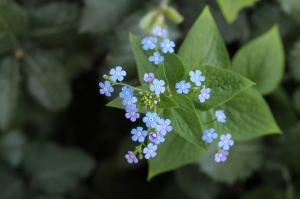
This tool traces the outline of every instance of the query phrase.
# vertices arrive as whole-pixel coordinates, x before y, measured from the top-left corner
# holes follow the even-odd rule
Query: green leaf
[[[168,81],[165,73],[164,64],[160,64],[154,75],[156,79],[161,80],[163,80],[165,83],[165,85],[168,85]]]
[[[176,83],[180,82],[184,73],[184,66],[181,60],[176,54],[172,53],[166,53],[168,54],[164,54],[164,66],[165,74],[167,78],[169,85],[170,90],[176,90],[175,87]]]
[[[34,9],[31,13],[31,29],[30,36],[31,38],[44,46],[49,47],[65,46],[71,48],[79,43],[79,38],[76,31],[78,25],[78,21],[80,16],[80,12],[79,7],[75,4],[64,2],[57,2],[48,4],[37,9]],[[73,41],[76,40],[76,42]]]
[[[7,51],[12,50],[20,45],[20,41],[24,39],[27,36],[28,32],[28,18],[26,12],[15,3],[16,2],[10,1],[1,1],[0,4],[0,53],[6,52]]]
[[[253,171],[259,169],[261,166],[263,158],[261,151],[261,143],[257,141],[245,142],[235,142],[231,148],[230,146],[229,154],[225,162],[219,163],[215,161],[216,145],[216,141],[211,145],[208,152],[202,156],[199,160],[200,168],[204,173],[211,177],[214,181],[219,182],[224,182],[228,184],[232,184],[238,180],[245,179],[252,174]],[[232,139],[235,140],[235,138],[233,135]],[[216,131],[219,133],[220,135],[220,131]]]
[[[120,19],[132,9],[137,1],[133,0],[100,0],[102,1],[96,0],[85,0],[85,6],[83,10],[83,15],[81,20],[79,32],[101,33],[106,32],[116,25]]]
[[[173,130],[174,131],[190,142],[204,149],[206,149],[206,145],[204,141],[202,139],[202,127],[200,123],[199,119],[194,106],[192,102],[185,96],[183,95],[177,94],[172,97],[172,98],[179,106],[179,108],[165,109],[163,114],[163,118],[168,119],[170,119],[172,123],[171,123]]]
[[[161,94],[160,96],[160,100],[161,100],[157,105],[158,108],[166,109],[167,108],[179,108],[178,104],[171,98],[165,95],[166,94]]]
[[[294,18],[294,19],[298,20],[299,23],[300,21],[300,5],[298,0],[278,0],[278,1],[281,5],[283,11]]]
[[[124,105],[122,103],[123,99],[119,97],[116,98],[108,103],[107,102],[106,106],[111,107],[117,108],[125,110],[126,109]],[[144,108],[140,107],[138,107],[138,112],[140,113],[144,113],[148,112],[148,110]],[[167,101],[168,99],[167,103],[168,104],[164,106],[171,106],[173,107],[174,106],[171,101],[170,103],[168,98]]]
[[[252,6],[255,3],[260,0],[242,0],[244,1],[236,0],[217,0],[218,3],[225,17],[225,18],[228,23],[233,23],[231,22],[235,21],[238,16],[239,11],[243,9],[244,8]]]
[[[294,91],[293,95],[292,100],[293,98],[293,104],[297,113],[300,114],[300,87],[299,87]]]
[[[136,62],[138,73],[139,79],[142,85],[147,85],[147,84],[143,79],[144,74],[147,73],[151,72],[153,73],[157,70],[157,66],[156,66],[152,63],[149,60],[149,55],[150,57],[153,53],[150,52],[152,51],[147,51],[143,50],[141,42],[141,40],[137,38],[132,34],[130,34],[130,40],[131,46]]]
[[[15,115],[16,114],[19,94],[20,73],[19,68],[19,60],[15,59],[11,57],[6,57],[1,60],[0,67],[0,105],[1,109],[0,114],[0,125],[2,129],[7,129]]]
[[[226,103],[218,108],[223,110],[227,118],[226,123],[216,123],[215,128],[217,132],[230,133],[234,140],[245,140],[254,138],[259,137],[265,135],[276,133],[280,133],[281,131],[276,122],[265,100],[257,90],[253,88],[249,88],[242,92]]]
[[[165,10],[165,15],[171,20],[175,23],[179,24],[180,23],[184,20],[183,16],[181,15],[180,14],[176,9],[170,6],[167,6]]]
[[[263,199],[268,198],[277,199],[281,199],[286,198],[286,196],[285,192],[278,187],[273,186],[269,185],[260,185],[247,192],[241,199]]]
[[[296,81],[300,82],[300,50],[300,39],[298,39],[295,43],[289,55],[289,65],[291,70],[291,74],[294,78]]]
[[[220,35],[216,25],[208,7],[206,7],[192,27],[180,48],[178,52],[179,57],[181,58],[184,64],[185,68],[185,72],[188,72],[192,69],[201,64],[212,65],[228,69],[230,64],[229,59],[228,53],[225,45]]]
[[[26,197],[25,198],[26,195],[25,184],[22,179],[7,166],[2,163],[0,166],[0,198],[3,199],[25,199]]]
[[[237,72],[253,81],[257,84],[257,89],[263,94],[268,94],[274,91],[279,84],[282,78],[284,70],[284,55],[283,48],[279,33],[277,25],[273,27],[273,28],[266,33],[250,42],[241,48],[233,58],[232,67],[233,71]]]
[[[201,86],[205,85],[206,87],[211,89],[210,94],[210,98],[203,103],[201,103],[198,97],[200,93],[195,93],[191,91],[187,95],[192,101],[197,109],[204,111],[210,109],[227,101],[243,90],[255,84],[254,83],[240,75],[231,71],[212,66],[206,65],[201,65],[191,70],[193,71],[200,70],[205,79]],[[188,73],[184,76],[184,79],[189,81],[190,77]]]
[[[53,144],[48,143],[44,145],[34,144],[30,145],[24,159],[24,169],[25,173],[29,176],[31,180],[30,185],[32,189],[41,191],[47,194],[55,195],[56,194],[63,194],[74,189],[77,185],[80,179],[85,178],[90,172],[94,168],[95,164],[94,160],[87,154],[79,150],[75,149],[64,149]]]
[[[38,102],[47,108],[53,110],[59,110],[65,108],[71,100],[71,92],[68,81],[64,73],[63,66],[55,59],[49,54],[45,52],[41,51],[35,51],[25,56],[26,65],[26,71],[28,79],[28,83],[27,86],[29,91],[35,98]]]
[[[171,132],[167,133],[165,142],[161,143],[156,151],[158,156],[149,159],[149,163],[148,180],[152,179],[155,176],[161,173],[169,171],[191,163],[198,159],[202,155],[206,152],[204,149],[198,147],[180,136],[173,130]]]

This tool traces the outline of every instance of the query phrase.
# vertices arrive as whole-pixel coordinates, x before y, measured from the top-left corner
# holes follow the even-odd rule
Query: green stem
[[[6,33],[10,39],[13,44],[13,45],[17,46],[20,45],[17,39],[17,38],[13,32],[9,25],[3,17],[0,17],[0,21],[2,22],[2,25]]]
[[[113,82],[112,81],[112,86],[115,85],[126,86],[131,88],[137,91],[143,91],[143,89],[140,89],[127,84],[120,82],[121,83]]]
[[[201,120],[201,123],[206,124],[212,123],[213,122],[217,120],[217,118],[214,119],[214,120],[207,122],[202,122]]]

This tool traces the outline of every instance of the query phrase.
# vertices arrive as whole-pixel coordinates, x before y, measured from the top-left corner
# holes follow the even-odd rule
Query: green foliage
[[[294,46],[291,51],[289,57],[290,66],[291,70],[291,74],[294,78],[296,81],[300,82],[300,64],[299,66],[300,58],[300,39],[296,42],[295,42]]]
[[[283,11],[294,18],[294,19],[298,20],[299,23],[300,21],[300,6],[299,1],[295,0],[278,0],[278,1],[281,5]]]
[[[180,15],[176,9],[170,6],[167,6],[166,10],[165,8],[165,15],[171,20],[175,23],[182,23],[182,22],[184,19],[182,15]]]
[[[242,47],[237,53],[233,59],[232,65],[232,69],[235,71],[257,83],[257,89],[263,94],[268,94],[274,91],[280,82],[282,78],[284,69],[284,58],[283,47],[280,38],[277,26],[274,26],[271,30]],[[272,56],[272,59],[268,58]]]
[[[206,7],[192,27],[189,32],[180,48],[178,52],[179,57],[181,58],[185,66],[185,72],[188,72],[194,68],[199,65],[211,65],[227,69],[229,68],[229,58],[224,42],[223,42],[215,23],[211,15],[208,7]]]
[[[218,3],[224,15],[227,22],[230,23],[234,22],[238,16],[239,11],[244,8],[252,6],[255,3],[260,0],[244,0],[242,1],[238,0],[217,0]]]
[[[184,73],[184,66],[180,58],[175,54],[169,54],[169,53],[164,55],[165,61],[164,65],[165,73],[166,76],[169,84],[169,87],[171,91],[175,90],[175,85],[182,80],[182,77]]]

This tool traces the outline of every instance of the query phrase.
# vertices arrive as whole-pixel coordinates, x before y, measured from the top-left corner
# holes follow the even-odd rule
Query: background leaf
[[[297,42],[295,42],[295,43],[291,51],[290,50],[289,59],[290,65],[289,65],[291,70],[291,74],[297,82],[300,82],[300,40],[299,38]]]
[[[202,82],[201,86],[205,85],[206,87],[211,89],[210,95],[212,96],[203,103],[201,103],[198,97],[200,92],[196,93],[190,91],[187,96],[191,99],[197,109],[205,111],[210,109],[227,101],[243,90],[255,84],[254,83],[240,75],[236,73],[216,67],[207,65],[201,65],[191,70],[193,71],[200,70],[205,78],[205,82]],[[190,77],[188,73],[184,77],[185,80],[190,81]],[[195,85],[194,83],[191,85]]]
[[[239,11],[244,8],[252,6],[255,2],[260,1],[258,0],[242,0],[244,1],[236,0],[217,0],[218,3],[221,9],[223,14],[224,14],[225,18],[228,23],[233,23],[231,22],[235,21],[238,16]]]
[[[295,0],[278,0],[278,1],[281,5],[282,10],[286,13],[294,18],[300,22],[300,6],[299,1]]]
[[[214,181],[219,182],[224,182],[228,184],[232,184],[238,180],[244,179],[250,175],[253,171],[259,169],[262,163],[262,159],[261,148],[260,142],[256,141],[246,142],[235,142],[228,152],[227,161],[219,163],[215,161],[214,157],[216,152],[216,141],[211,145],[208,152],[202,156],[199,160],[200,168],[204,173],[211,177]],[[235,140],[235,138],[233,135],[232,139]],[[220,137],[220,131],[216,131],[219,133]]]
[[[165,95],[166,94],[161,94],[160,96],[160,100],[161,100],[157,105],[158,108],[166,109],[167,108],[179,108],[179,106],[172,98]]]
[[[165,142],[161,143],[156,151],[158,156],[149,159],[149,163],[148,180],[152,179],[155,176],[161,173],[175,169],[193,162],[197,159],[203,154],[205,153],[205,150],[198,147],[180,136],[174,131],[167,133]],[[169,152],[172,151],[172,153]]]
[[[282,78],[284,70],[284,53],[277,25],[270,30],[261,36],[250,42],[241,48],[234,57],[232,63],[232,67],[233,71],[237,72],[253,81],[253,82],[257,83],[257,89],[263,94],[268,94],[274,91],[279,84]],[[272,59],[268,58],[272,56]]]
[[[189,32],[181,46],[178,52],[179,57],[181,58],[184,64],[185,68],[185,72],[188,72],[192,69],[199,65],[212,65],[228,69],[230,64],[229,61],[229,57],[224,43],[220,35],[216,25],[208,7],[206,7],[192,27]]]
[[[28,80],[27,86],[29,91],[36,99],[40,103],[47,108],[51,110],[59,110],[67,106],[71,99],[71,91],[68,84],[67,79],[64,73],[63,66],[54,58],[49,54],[40,50],[41,51],[35,51],[29,54],[31,55],[25,57]]]
[[[180,82],[182,80],[182,76],[184,73],[184,66],[180,58],[175,54],[171,53],[166,53],[168,54],[164,54],[164,64],[165,74],[167,78],[169,85],[170,90],[176,90],[175,87],[176,83]]]
[[[19,60],[15,59],[11,57],[5,57],[5,58],[1,60],[0,67],[0,105],[1,109],[0,114],[0,124],[2,129],[7,129],[9,124],[12,120],[16,114],[19,94],[20,84],[19,86],[20,80],[20,73],[19,69],[20,65]]]
[[[245,140],[265,135],[276,133],[280,133],[281,131],[277,125],[271,112],[268,105],[263,98],[255,88],[248,88],[247,90],[243,91],[232,99],[223,105],[217,108],[223,110],[227,118],[226,123],[216,123],[215,126],[217,132],[231,133],[234,140]]]
[[[47,144],[43,145],[35,144],[31,144],[27,151],[25,155],[24,166],[25,171],[31,178],[30,186],[35,190],[40,190],[47,194],[51,194],[52,195],[65,193],[75,188],[77,184],[79,179],[86,177],[88,175],[95,165],[94,161],[90,156],[83,152],[79,150],[73,149],[64,149],[53,144]]]

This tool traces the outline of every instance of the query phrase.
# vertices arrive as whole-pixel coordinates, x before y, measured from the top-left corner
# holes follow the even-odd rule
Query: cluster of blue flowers
[[[199,70],[195,70],[197,71],[190,71],[189,73],[191,82],[193,82],[195,85],[196,86],[191,88],[191,83],[189,82],[184,81],[186,80],[182,80],[178,83],[176,83],[175,88],[177,89],[176,92],[180,94],[188,94],[190,88],[191,90],[192,88],[193,92],[199,92],[200,90],[200,93],[198,97],[201,103],[206,102],[204,101],[210,98],[210,88],[206,88],[204,85],[202,89],[201,88],[202,82],[206,81],[204,76],[202,76],[202,72]]]
[[[160,46],[162,53],[173,53],[174,51],[175,43],[166,37],[167,36],[167,32],[166,30],[161,28],[162,27],[157,27],[152,31],[155,36],[149,36],[143,39],[142,38],[141,44],[143,44],[143,49],[146,50],[153,50],[155,49],[154,55],[149,57],[149,61],[155,63],[153,64],[157,65],[163,61],[164,61],[164,58],[159,51],[158,47],[155,43],[160,42]]]
[[[218,149],[218,151],[215,155],[215,161],[218,162],[222,162],[226,161],[228,153],[229,148],[235,143],[233,142],[235,141],[231,140],[231,134],[223,134],[220,136],[220,140],[218,143],[218,147],[222,148],[223,149]],[[215,131],[214,128],[211,128],[207,130],[204,130],[202,138],[202,140],[207,142],[208,143],[212,143],[214,139],[215,139],[219,136],[218,135]],[[216,119],[218,122],[225,123],[226,121],[226,117],[223,110],[217,110],[215,113]]]

